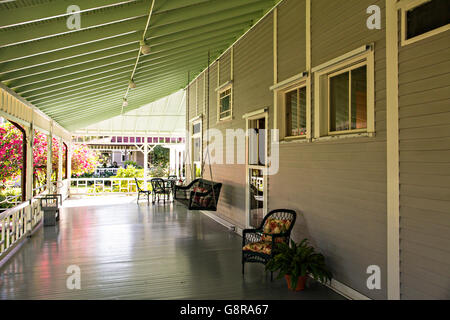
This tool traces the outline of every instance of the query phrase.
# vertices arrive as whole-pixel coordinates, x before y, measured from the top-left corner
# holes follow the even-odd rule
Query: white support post
[[[71,168],[72,160],[71,162],[72,156],[72,152],[73,146],[72,142],[69,142],[67,145],[67,169],[66,167],[67,173],[67,179],[68,193],[68,197],[70,197],[71,178],[72,173],[71,172]]]
[[[179,177],[179,173],[180,157],[180,153],[178,149],[175,149],[175,174],[178,178]]]
[[[34,177],[33,158],[34,136],[34,130],[32,122],[29,128],[27,128],[26,133],[27,148],[26,153],[26,164],[25,162],[26,170],[26,194],[25,199],[30,201],[33,197],[33,183]],[[27,227],[26,228],[28,234],[31,234],[32,228],[31,218],[32,216],[32,206],[28,206],[26,214],[27,214],[26,223]]]
[[[147,140],[144,144],[144,152],[143,150],[144,156],[144,190],[147,190],[147,185],[148,167],[148,154],[149,152],[148,147],[148,143]]]
[[[183,169],[185,169],[185,164],[184,160],[186,156],[186,151],[184,150],[182,150],[181,155],[181,160],[180,158],[181,163],[180,168],[181,172],[180,173],[180,177],[185,178],[184,174],[183,173]]]
[[[58,141],[58,147],[59,145],[58,152],[58,179],[57,193],[61,193],[62,188],[63,188],[62,184],[63,178],[63,142],[62,138],[59,138]],[[61,184],[60,182],[61,180]]]
[[[175,171],[175,149],[172,147],[170,147],[170,155],[169,164],[170,168],[169,170],[169,174],[173,174]]]
[[[52,150],[52,132],[51,130],[47,137],[47,189],[49,193],[52,193],[53,191],[51,178],[52,174],[52,159],[53,155]]]

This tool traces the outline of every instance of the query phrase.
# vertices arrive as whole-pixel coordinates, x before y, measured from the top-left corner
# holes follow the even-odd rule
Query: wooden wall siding
[[[448,273],[450,269],[450,109],[450,32],[448,31],[427,39],[399,48],[399,96],[400,140],[400,204],[401,288],[401,299],[450,299],[450,279]]]
[[[278,65],[278,81],[282,81],[302,72],[306,71],[306,34],[305,30],[306,26],[306,0],[298,0],[296,1],[285,1],[280,4],[278,8]]]
[[[219,85],[221,85],[231,80],[231,50],[227,50],[220,59],[220,81]]]
[[[233,117],[232,121],[217,122],[217,94],[216,90],[217,76],[217,64],[212,65],[210,72],[210,127],[221,130],[225,138],[226,129],[246,129],[246,123],[242,116],[246,113],[265,107],[271,107],[273,103],[273,96],[269,88],[273,83],[273,17],[271,13],[235,45],[234,52],[233,109]],[[245,196],[246,174],[245,165],[224,165],[213,165],[213,176],[214,180],[222,182],[223,186],[217,213],[224,219],[244,229],[246,220],[245,211]],[[220,85],[230,80],[230,67],[229,52],[220,59]],[[209,177],[209,168],[205,167],[205,177]]]
[[[198,115],[206,113],[205,112],[205,89],[206,85],[205,80],[205,73],[201,73],[197,79],[198,86],[198,90],[197,109]]]
[[[216,90],[218,83],[218,74],[217,76],[218,68],[218,62],[214,62],[210,67],[209,73],[210,73],[209,77],[210,81],[209,90],[209,119],[210,127],[214,128],[216,124],[217,120],[217,94]]]
[[[195,81],[188,87],[189,89],[189,119],[187,120],[190,120],[196,117],[197,116],[196,107],[197,92],[196,91],[196,83]],[[189,125],[187,128],[189,129]]]
[[[326,255],[337,280],[371,298],[378,299],[386,299],[386,245],[386,122],[385,69],[385,32],[366,29],[367,7],[373,4],[380,5],[384,17],[384,1],[355,0],[345,1],[314,0],[312,4],[312,59],[313,67],[337,57],[365,44],[375,43],[375,94],[376,134],[375,138],[366,138],[344,139],[335,141],[306,143],[285,143],[280,146],[280,170],[277,175],[270,177],[269,192],[269,209],[285,207],[296,209],[302,216],[294,231],[294,237],[297,241],[307,236]],[[367,275],[366,270],[369,265],[379,265],[382,271],[382,290],[368,290],[366,286]],[[291,22],[294,29],[295,23]]]
[[[271,107],[273,104],[273,93],[269,89],[273,84],[273,12],[262,21],[257,25],[240,41],[236,45],[234,49],[234,64],[235,68],[234,75],[234,94],[235,112],[236,124],[232,125],[237,128],[245,128],[245,122],[242,118],[243,114],[266,107]]]
[[[349,0],[343,1],[313,0],[311,6],[311,11],[312,23],[311,28],[312,48],[313,52],[312,57],[312,65],[313,67],[321,64],[350,51],[377,39],[384,39],[385,33],[384,17],[385,1],[381,0]],[[382,30],[369,30],[366,26],[366,21],[369,16],[366,12],[367,8],[372,5],[378,5],[382,11]],[[378,43],[378,45],[385,47],[385,41]]]

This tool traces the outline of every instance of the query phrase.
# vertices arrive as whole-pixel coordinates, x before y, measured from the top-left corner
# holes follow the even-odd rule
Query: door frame
[[[269,135],[269,115],[267,109],[264,109],[253,112],[247,116],[244,116],[246,120],[246,145],[245,147],[246,155],[245,159],[246,163],[246,176],[245,199],[245,206],[246,224],[246,228],[251,228],[250,223],[250,175],[249,173],[250,169],[257,169],[263,171],[263,217],[267,216],[268,210],[268,174],[267,176],[268,168],[268,142],[270,138]],[[265,145],[265,166],[253,165],[249,165],[249,136],[248,134],[250,121],[256,120],[265,118],[265,127],[266,132]]]

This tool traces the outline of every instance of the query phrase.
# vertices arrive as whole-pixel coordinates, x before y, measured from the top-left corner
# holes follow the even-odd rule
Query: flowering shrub
[[[143,176],[143,169],[139,169],[132,165],[128,165],[127,168],[119,168],[116,175],[117,178],[142,178]]]
[[[72,176],[78,177],[86,173],[93,173],[98,165],[99,159],[99,153],[87,147],[87,145],[78,144],[74,145],[72,155]]]
[[[14,125],[7,123],[0,126],[0,182],[4,183],[11,178],[15,178],[20,175],[22,168],[22,133]]]
[[[8,180],[15,179],[21,175],[23,154],[23,137],[22,132],[11,123],[6,122],[0,126],[0,182],[4,183]],[[90,149],[85,145],[75,145],[72,156],[72,172],[76,177],[86,172],[94,172],[98,161],[98,153]],[[47,147],[48,141],[46,135],[39,132],[35,131],[34,139],[33,156],[34,173],[39,185],[45,183],[45,179],[47,163]],[[52,139],[52,167],[55,174],[54,178],[56,179],[56,172],[58,171],[59,141],[55,138]],[[65,149],[65,145],[61,146]]]

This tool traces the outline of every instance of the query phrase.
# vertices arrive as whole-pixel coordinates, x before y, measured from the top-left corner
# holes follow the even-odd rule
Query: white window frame
[[[195,180],[196,176],[196,172],[194,172],[194,166],[199,166],[201,171],[201,166],[203,159],[202,160],[203,154],[203,130],[202,115],[190,120],[190,148],[191,166],[192,176]],[[200,161],[194,161],[194,140],[199,138],[200,140]],[[198,124],[200,124],[200,130],[199,132],[194,134],[194,126]]]
[[[373,136],[375,132],[375,86],[374,63],[374,57],[373,46],[367,46],[368,50],[359,49],[361,53],[354,55],[350,53],[343,56],[342,59],[337,58],[329,65],[316,71],[314,75],[314,109],[315,113],[314,132],[314,140],[332,137],[346,137],[356,135],[365,135]],[[330,101],[329,78],[334,76],[365,65],[366,66],[367,84],[367,128],[341,131],[337,132],[330,132]]]
[[[367,62],[363,62],[356,64],[327,75],[327,94],[328,100],[327,105],[328,105],[327,109],[328,113],[327,117],[328,121],[328,136],[335,135],[339,135],[353,133],[357,133],[366,132],[367,130],[366,128],[360,129],[351,129],[351,100],[352,95],[351,90],[351,71],[359,68],[365,66],[367,72]],[[330,86],[331,78],[332,78],[345,73],[349,73],[349,104],[348,108],[349,112],[349,130],[333,131],[330,130],[331,125],[330,121],[331,115],[330,111],[331,107]]]
[[[446,25],[409,39],[406,38],[407,34],[407,30],[406,17],[407,11],[411,10],[433,0],[414,0],[412,1],[402,2],[399,4],[401,12],[401,45],[404,46],[423,40],[443,32],[450,30],[450,23]]]
[[[224,86],[220,87],[217,91],[217,122],[223,122],[221,121],[231,120],[233,115],[233,87],[232,83],[226,83]],[[221,115],[220,110],[221,104],[221,94],[228,90],[230,90],[230,95],[229,93],[230,99],[230,111],[229,109],[230,114],[227,116],[222,118]]]
[[[286,102],[287,104],[286,97],[287,93],[304,88],[305,88],[308,93],[308,90],[306,81],[302,81],[301,83],[297,84],[279,92],[279,94],[283,94],[281,98],[283,102],[282,103],[282,120],[281,118],[282,124],[282,133],[283,139],[289,140],[296,139],[306,139],[308,134],[308,123],[310,120],[308,117],[308,106],[305,106],[306,112],[305,114],[307,126],[306,124],[306,134],[304,135],[288,135],[287,130],[287,123],[286,119],[287,107]],[[299,101],[299,96],[298,99]]]
[[[268,89],[273,90],[275,99],[275,112],[276,114],[275,127],[279,129],[279,139],[281,142],[296,141],[310,141],[311,137],[311,99],[307,98],[310,91],[308,87],[310,78],[308,72],[304,72],[280,82]],[[306,135],[292,136],[287,135],[286,129],[286,93],[305,87],[307,92],[306,113]]]

